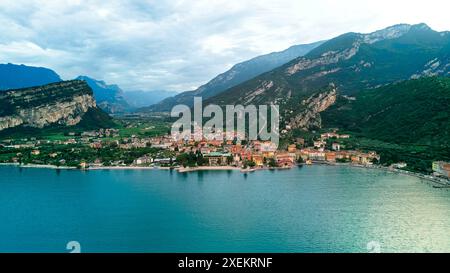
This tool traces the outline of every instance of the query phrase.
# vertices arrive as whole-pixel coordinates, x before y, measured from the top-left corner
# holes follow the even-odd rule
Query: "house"
[[[295,161],[295,154],[289,153],[281,153],[276,155],[276,161],[279,167],[280,166],[290,166],[294,165]]]
[[[336,153],[334,152],[327,152],[325,156],[326,156],[326,161],[331,162],[336,162]]]
[[[407,163],[403,162],[399,162],[401,163],[396,163],[391,165],[392,168],[398,169],[402,169],[406,167],[407,167]]]
[[[102,143],[100,142],[93,142],[95,143],[91,143],[90,146],[91,148],[96,149],[101,149],[102,147]]]
[[[174,162],[175,162],[176,158],[157,158],[153,160],[153,163],[156,163],[162,165],[170,164]]]
[[[33,155],[37,155],[35,156],[40,155],[40,151],[38,150],[34,150],[30,153]]]
[[[153,158],[152,158],[147,155],[144,156],[139,158],[138,157],[135,161],[134,159],[134,164],[136,165],[140,165],[149,164],[153,163]]]
[[[297,148],[295,144],[292,144],[288,146],[288,152],[291,153],[295,153],[297,149]]]
[[[349,152],[345,151],[337,151],[336,154],[336,159],[342,159],[340,160],[349,159],[351,158],[351,154]]]
[[[232,156],[230,153],[212,152],[211,153],[204,155],[204,158],[208,160],[210,166],[220,166],[227,165],[227,159]]]
[[[275,156],[275,152],[273,151],[263,151],[262,153],[263,157],[268,158],[274,158]]]
[[[332,150],[336,151],[340,151],[341,149],[341,145],[338,143],[333,143],[332,146]]]
[[[437,161],[432,163],[432,168],[435,175],[439,176],[443,176],[449,178],[450,178],[450,163],[441,161]]]
[[[259,144],[259,150],[262,152],[276,152],[277,148],[277,145],[275,143],[268,141],[264,142]]]
[[[333,132],[329,132],[327,133],[321,134],[321,139],[337,138],[339,138],[339,135]]]
[[[351,159],[352,163],[356,164],[371,165],[372,165],[374,160],[376,159],[378,162],[380,159],[380,157],[375,152],[371,152],[367,153],[355,152],[357,153],[352,154]]]
[[[314,141],[314,147],[320,149],[325,147],[326,143],[325,141],[321,140],[317,141]]]
[[[261,155],[254,154],[252,157],[252,161],[254,162],[256,166],[258,166],[262,167],[264,164],[264,157]]]

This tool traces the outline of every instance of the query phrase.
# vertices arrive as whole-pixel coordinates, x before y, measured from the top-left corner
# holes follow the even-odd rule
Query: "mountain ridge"
[[[23,88],[35,86],[39,86],[51,83],[58,82],[62,81],[59,75],[54,71],[48,68],[41,67],[27,66],[22,64],[18,65],[10,63],[5,64],[0,64],[0,90],[18,89]]]
[[[159,112],[170,111],[174,105],[181,104],[192,106],[194,96],[201,96],[205,99],[212,97],[226,90],[231,87],[246,81],[281,65],[287,62],[305,54],[323,43],[325,41],[320,41],[315,43],[296,45],[292,46],[285,50],[278,52],[274,52],[256,57],[246,61],[237,64],[225,72],[220,74],[205,84],[201,86],[196,90],[183,92],[173,97],[167,98],[158,104],[140,109],[138,111],[148,111]]]
[[[277,68],[223,92],[216,96],[206,100],[206,104],[210,103],[220,105],[237,104],[279,104],[282,111],[286,113],[285,120],[286,124],[296,115],[302,101],[313,93],[333,83],[339,92],[345,95],[352,95],[357,93],[361,90],[373,88],[392,83],[422,76],[450,75],[450,35],[446,32],[436,32],[424,24],[412,25],[400,24],[368,34],[348,33],[341,35],[322,44],[307,54]]]
[[[112,114],[123,113],[130,111],[131,107],[127,101],[124,96],[124,92],[118,85],[114,84],[107,84],[104,80],[99,80],[86,76],[79,76],[75,79],[85,81],[90,86],[93,91],[95,99],[97,103],[100,108],[108,113]]]
[[[0,110],[0,131],[22,127],[41,129],[51,126],[71,127],[80,124],[86,118],[90,119],[95,121],[94,127],[110,126],[112,122],[97,106],[93,96],[93,92],[86,82],[76,80],[48,84],[41,86],[10,90],[0,93],[0,103],[3,107]]]

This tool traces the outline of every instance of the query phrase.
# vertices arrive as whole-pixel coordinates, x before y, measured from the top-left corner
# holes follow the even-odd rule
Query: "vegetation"
[[[435,160],[450,160],[450,78],[431,77],[406,81],[370,90],[363,91],[356,95],[354,101],[341,97],[335,105],[322,114],[323,124],[329,128],[340,128],[344,131],[350,132],[354,137],[344,143],[347,149],[353,148],[375,150],[381,154],[381,164],[389,164],[403,161],[408,163],[410,169],[425,172],[431,172],[431,162]]]

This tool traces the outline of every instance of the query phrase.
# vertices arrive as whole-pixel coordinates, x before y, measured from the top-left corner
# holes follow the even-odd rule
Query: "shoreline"
[[[242,170],[242,169],[238,167],[228,166],[203,166],[199,167],[182,167],[178,168],[178,172],[183,173],[187,172],[206,171],[217,171]]]
[[[376,165],[360,165],[348,163],[340,163],[320,162],[316,162],[313,164],[319,165],[334,166],[338,167],[342,166],[346,166],[356,168],[371,169],[385,171],[385,172],[414,177],[434,183],[433,188],[450,188],[450,179],[436,177],[429,175],[409,171],[400,169],[396,169],[384,166]],[[301,165],[306,165],[305,163]]]
[[[394,169],[389,167],[374,165],[359,165],[348,163],[315,162],[312,165],[302,164],[295,165],[289,168],[283,167],[273,168],[263,167],[265,168],[243,169],[239,167],[229,166],[217,166],[185,167],[172,167],[142,166],[116,166],[92,167],[84,169],[80,169],[75,167],[49,165],[31,164],[24,165],[17,163],[0,163],[0,166],[12,166],[20,168],[50,169],[57,170],[75,170],[86,171],[109,170],[175,170],[180,173],[184,173],[200,171],[239,171],[243,173],[248,173],[265,170],[289,170],[297,166],[312,166],[317,165],[339,167],[348,166],[346,167],[369,169],[379,170],[400,175],[407,175],[434,183],[433,187],[438,188],[450,188],[450,180],[429,175],[398,169]]]

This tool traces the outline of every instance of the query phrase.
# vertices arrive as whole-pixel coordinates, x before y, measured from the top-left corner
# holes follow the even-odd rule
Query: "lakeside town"
[[[217,170],[236,169],[246,172],[267,169],[288,169],[298,165],[327,164],[333,165],[344,164],[362,167],[378,167],[380,162],[380,155],[373,151],[350,150],[341,142],[352,137],[348,134],[340,134],[335,130],[323,133],[312,139],[297,138],[284,149],[280,149],[273,143],[269,141],[237,141],[238,134],[234,132],[235,140],[205,140],[195,141],[195,136],[188,139],[180,139],[169,134],[160,136],[148,137],[133,135],[129,137],[121,137],[118,129],[98,129],[100,130],[68,133],[66,139],[8,139],[0,141],[0,162],[4,164],[14,164],[24,166],[83,169],[140,168],[169,168],[176,169],[181,172],[201,170]],[[447,180],[450,176],[450,163],[442,162],[433,162],[433,174],[426,176]],[[407,167],[407,163],[397,162],[387,167],[391,170],[401,170]]]

